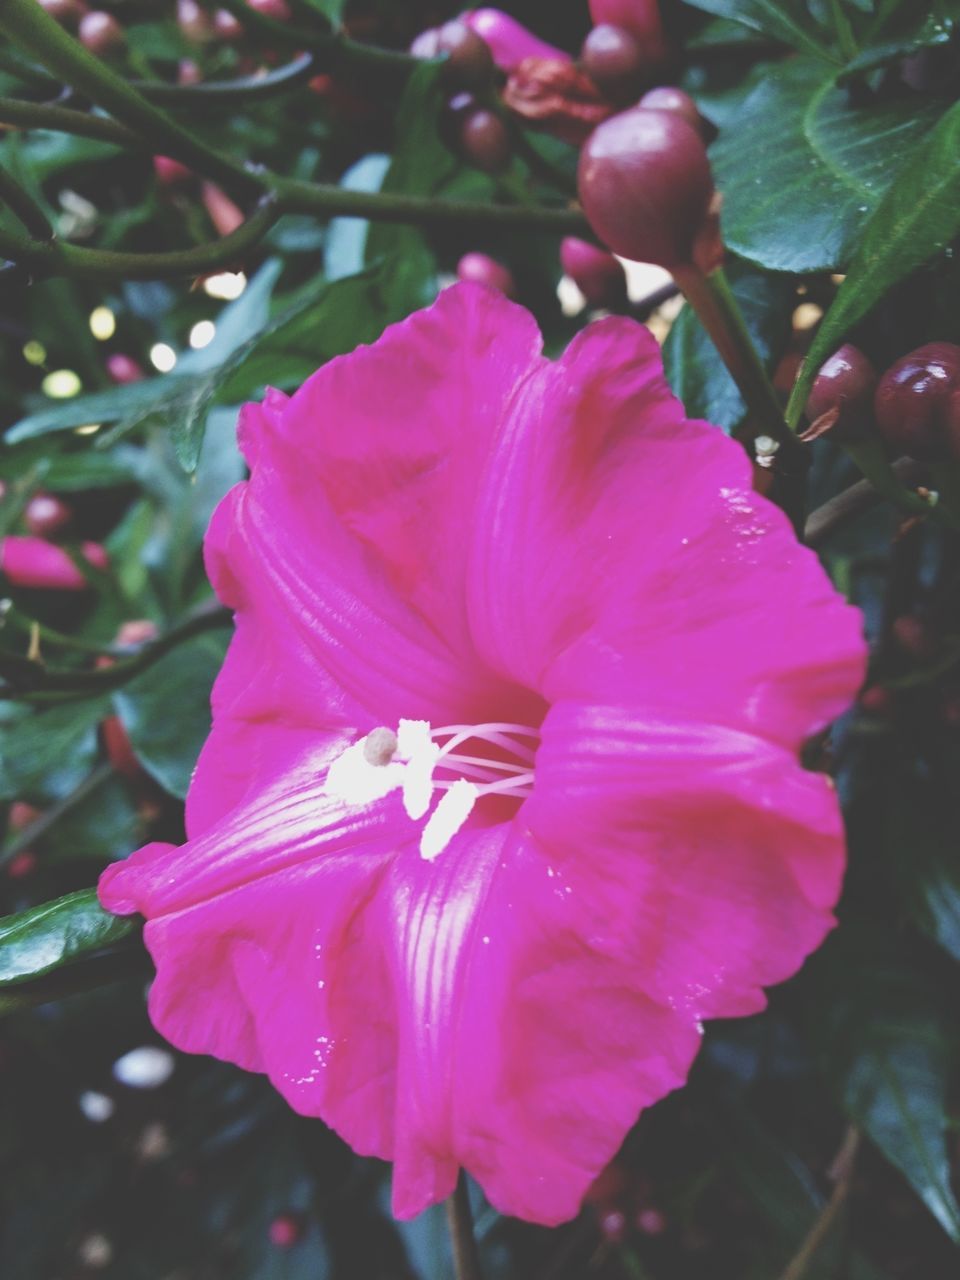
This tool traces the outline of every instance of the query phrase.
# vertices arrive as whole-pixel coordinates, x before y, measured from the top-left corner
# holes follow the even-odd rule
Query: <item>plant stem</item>
[[[840,51],[845,61],[850,61],[858,55],[858,49],[856,39],[851,24],[842,6],[841,0],[830,0],[830,6],[831,16]]]
[[[739,389],[755,424],[754,437],[765,434],[784,445],[795,448],[796,441],[786,424],[781,406],[746,327],[738,305],[721,266],[707,276],[698,268],[691,264],[675,270],[674,275],[677,283],[708,333]]]
[[[805,1238],[800,1248],[781,1275],[778,1280],[802,1280],[841,1210],[849,1194],[854,1168],[855,1159],[860,1141],[860,1132],[852,1125],[847,1131],[842,1146],[833,1163],[831,1175],[834,1181],[834,1191]]]
[[[813,511],[807,519],[804,529],[804,541],[811,546],[818,545],[827,539],[835,530],[849,520],[881,502],[885,495],[880,493],[867,478],[854,484]],[[920,482],[927,472],[925,465],[908,458],[902,458],[893,464],[892,469],[899,483],[909,488]]]
[[[234,79],[212,80],[193,85],[178,85],[155,80],[133,81],[133,85],[148,101],[166,103],[170,107],[225,106],[278,96],[302,85],[316,75],[318,70],[315,56],[308,53],[301,55],[263,75],[238,77]]]
[[[105,762],[92,771],[76,788],[40,814],[36,819],[25,827],[0,852],[0,866],[5,866],[21,852],[27,849],[50,830],[58,821],[95,791],[113,776],[114,770],[111,764]]]
[[[20,185],[6,169],[0,167],[0,204],[5,204],[28,232],[42,242],[50,241],[54,238],[55,232],[43,210],[30,193]]]
[[[263,194],[264,184],[262,180],[197,139],[189,132],[149,102],[126,81],[62,29],[35,0],[0,0],[0,29],[16,47],[27,52],[68,84],[141,133],[151,148],[160,154],[168,154],[205,174],[242,198],[248,198]]]
[[[66,107],[0,96],[0,124],[27,129],[41,129],[61,132],[126,145],[144,146],[137,134],[111,119]]]
[[[482,1280],[479,1257],[473,1227],[473,1222],[465,1176],[461,1170],[454,1193],[446,1200],[445,1205],[454,1259],[457,1280]]]

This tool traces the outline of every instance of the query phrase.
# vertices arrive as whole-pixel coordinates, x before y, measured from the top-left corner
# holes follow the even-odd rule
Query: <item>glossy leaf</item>
[[[814,340],[800,378],[791,397],[790,420],[797,421],[818,368],[855,325],[898,282],[940,252],[960,230],[960,102],[951,107],[922,141],[918,142],[867,225],[845,279]]]
[[[43,977],[64,966],[90,956],[136,932],[138,925],[131,918],[113,916],[100,907],[95,890],[89,889],[73,893],[49,903],[0,919],[0,989]]]
[[[6,703],[0,710],[0,799],[26,799],[36,802],[49,801],[60,797],[80,784],[91,770],[98,752],[97,725],[110,706],[105,699],[94,698],[41,710],[34,710]]]
[[[868,219],[888,189],[896,171],[890,157],[907,156],[935,119],[938,109],[925,104],[919,112],[912,101],[862,106],[852,106],[848,94],[834,84],[835,74],[813,59],[797,59],[777,65],[753,92],[710,152],[717,184],[724,199],[722,223],[726,243],[737,254],[769,270],[801,273],[842,268],[853,254]]]
[[[774,40],[781,41],[803,52],[832,61],[833,56],[823,35],[817,28],[802,0],[691,0],[695,7],[719,17],[735,21]]]
[[[686,305],[674,323],[664,346],[664,361],[668,380],[690,416],[703,418],[722,427],[728,433],[733,433],[746,417],[746,407],[739,391],[692,308]],[[756,347],[768,370],[772,370],[781,355],[789,333],[789,302],[794,285],[789,278],[770,275],[745,264],[733,262],[726,268],[732,287]]]

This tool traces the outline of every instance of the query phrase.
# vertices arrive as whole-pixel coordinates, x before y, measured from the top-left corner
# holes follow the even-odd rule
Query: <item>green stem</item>
[[[66,133],[126,145],[144,146],[137,134],[108,118],[61,106],[10,98],[0,96],[0,123],[26,129],[41,129]]]
[[[268,196],[236,231],[216,241],[190,249],[151,253],[139,253],[81,247],[57,241],[45,242],[30,241],[0,229],[0,255],[40,276],[68,275],[75,278],[99,279],[103,278],[152,279],[201,275],[241,264],[248,253],[257,246],[281,214],[279,202]]]
[[[8,171],[0,166],[0,204],[6,205],[27,231],[41,242],[53,241],[55,233],[44,211],[29,192],[19,184]]]
[[[0,852],[0,866],[6,866],[20,853],[28,849],[48,832],[62,818],[114,776],[113,765],[105,762],[92,771],[76,788],[40,814],[36,819],[21,830]]]
[[[674,270],[674,278],[706,330],[742,394],[754,426],[753,436],[767,435],[792,449],[796,447],[796,440],[786,424],[782,408],[747,329],[740,310],[722,268],[716,269],[708,276],[691,264]]]
[[[225,80],[212,80],[193,85],[178,85],[153,80],[133,82],[133,86],[150,102],[167,103],[169,107],[226,106],[278,96],[305,83],[318,73],[315,55],[307,53],[295,58],[288,63],[260,76],[248,76]]]
[[[856,57],[859,51],[853,29],[847,16],[843,9],[841,0],[830,0],[831,16],[839,48],[845,61],[849,62]]]
[[[263,194],[264,182],[213,149],[196,140],[193,135],[149,102],[126,81],[60,27],[35,0],[0,0],[0,29],[16,47],[29,53],[57,76],[140,133],[155,152],[169,155],[198,170],[243,199]]]
[[[445,1206],[453,1253],[457,1280],[482,1280],[479,1256],[473,1228],[473,1222],[465,1176],[461,1170],[454,1193],[445,1201]]]

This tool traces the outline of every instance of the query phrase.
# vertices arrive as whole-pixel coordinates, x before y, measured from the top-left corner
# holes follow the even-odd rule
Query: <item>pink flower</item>
[[[480,8],[468,11],[462,15],[463,19],[487,44],[496,64],[504,71],[511,72],[528,57],[534,57],[570,62],[570,55],[540,39],[515,19],[502,11],[494,8]]]
[[[214,693],[214,724],[188,797],[188,844],[148,846],[102,875],[99,894],[108,910],[147,916],[146,939],[159,971],[149,1001],[154,1024],[174,1044],[266,1073],[296,1111],[324,1118],[359,1152],[394,1161],[394,1212],[406,1218],[450,1193],[459,1165],[475,1176],[499,1210],[546,1224],[568,1220],[643,1108],[685,1081],[706,1017],[746,1015],[764,1007],[763,986],[789,977],[830,928],[844,863],[840,816],[829,781],[798,766],[797,747],[849,704],[864,671],[859,615],[837,598],[812,553],[798,546],[782,513],[750,491],[750,467],[740,448],[708,424],[688,421],[664,382],[657,344],[643,327],[621,318],[591,324],[558,362],[546,361],[532,316],[493,291],[464,283],[364,348],[324,365],[291,399],[274,391],[242,412],[240,438],[252,475],[223,500],[206,538],[208,568],[219,597],[236,612],[237,631]]]
[[[20,536],[7,536],[0,542],[0,569],[13,585],[24,587],[69,590],[84,590],[90,585],[88,581],[63,549],[41,538]],[[95,569],[106,569],[108,562],[107,553],[101,545],[91,542],[84,542],[81,549],[84,557]]]

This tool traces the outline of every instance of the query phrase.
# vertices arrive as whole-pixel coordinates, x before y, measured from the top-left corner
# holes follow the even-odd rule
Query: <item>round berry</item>
[[[835,420],[828,429],[841,435],[853,436],[863,431],[870,418],[874,393],[877,385],[876,369],[866,355],[852,344],[843,344],[821,367],[814,381],[806,406],[806,414],[811,424],[815,424],[827,414],[836,412]]]
[[[702,135],[705,123],[693,99],[681,89],[670,86],[659,86],[650,90],[641,97],[639,106],[649,109],[675,112]]]
[[[467,114],[460,127],[460,149],[465,158],[477,168],[489,173],[501,172],[508,166],[512,153],[511,143],[507,127],[496,113],[486,108],[479,108]]]
[[[960,347],[947,342],[935,342],[923,346],[907,354],[888,369],[879,382],[874,399],[874,410],[877,429],[892,451],[924,460],[941,458],[947,454],[952,393],[960,383]]]
[[[11,803],[8,815],[8,826],[11,831],[21,831],[42,816],[42,811],[30,803],[18,800]]]
[[[608,24],[625,29],[640,41],[648,58],[662,60],[667,53],[660,13],[659,0],[589,0],[590,17],[595,25]]]
[[[39,492],[31,497],[24,510],[24,522],[29,532],[35,537],[48,538],[57,533],[70,523],[72,516],[71,508],[54,494]]]
[[[144,371],[138,362],[128,355],[121,353],[113,353],[106,359],[106,370],[113,382],[122,385],[139,381],[145,377]]]
[[[469,252],[461,258],[457,266],[457,278],[462,281],[471,281],[485,285],[510,297],[514,297],[516,293],[514,278],[508,268],[487,255],[479,252]]]
[[[626,275],[622,264],[611,253],[588,242],[574,237],[567,237],[562,241],[560,253],[561,264],[565,273],[572,278],[590,307],[621,308],[627,303]]]
[[[616,253],[630,259],[656,264],[671,270],[693,262],[698,239],[710,220],[714,191],[712,176],[703,141],[692,127],[676,113],[634,107],[599,124],[582,149],[578,172],[578,187],[585,214],[600,240]]]
[[[447,55],[443,73],[448,84],[466,88],[479,88],[491,81],[494,71],[494,62],[487,43],[462,20],[456,19],[444,24],[438,31],[438,51]]]
[[[124,44],[125,38],[122,27],[111,14],[101,11],[92,11],[83,15],[79,22],[78,33],[81,42],[89,52],[101,57],[106,56],[114,52]]]
[[[626,103],[635,98],[642,84],[645,60],[642,48],[637,38],[625,29],[608,24],[602,24],[593,28],[586,38],[581,51],[581,65],[600,90],[615,103]]]
[[[289,1213],[284,1213],[273,1219],[269,1226],[268,1233],[271,1244],[278,1249],[288,1249],[297,1244],[303,1235],[303,1220],[297,1215]]]

